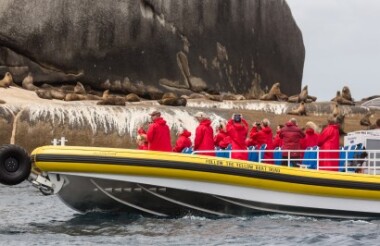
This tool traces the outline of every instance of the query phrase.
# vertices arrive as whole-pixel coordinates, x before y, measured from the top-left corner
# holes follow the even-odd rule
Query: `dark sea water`
[[[359,220],[336,220],[274,214],[251,217],[212,219],[191,216],[175,219],[156,219],[123,215],[97,213],[79,214],[65,206],[56,196],[44,196],[26,181],[18,186],[8,187],[0,185],[0,245],[140,245],[356,245],[380,245],[380,220],[365,221]]]

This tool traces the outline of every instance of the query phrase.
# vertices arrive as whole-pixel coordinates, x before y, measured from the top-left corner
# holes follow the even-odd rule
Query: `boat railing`
[[[195,154],[199,154],[214,155],[218,157],[231,158],[233,153],[248,153],[248,161],[257,162],[265,164],[277,165],[318,170],[326,170],[357,173],[374,174],[380,174],[380,150],[347,149],[342,148],[335,150],[321,150],[317,148],[311,148],[304,150],[290,150],[276,149],[272,150],[266,149],[256,149],[238,150],[222,149],[206,151],[193,151],[188,153]],[[327,165],[323,165],[324,162]]]

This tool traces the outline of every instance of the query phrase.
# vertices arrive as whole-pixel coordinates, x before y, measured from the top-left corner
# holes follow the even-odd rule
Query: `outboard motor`
[[[7,144],[0,147],[0,183],[7,185],[16,185],[22,182],[27,179],[31,172],[31,159],[27,151],[23,148],[17,145]]]

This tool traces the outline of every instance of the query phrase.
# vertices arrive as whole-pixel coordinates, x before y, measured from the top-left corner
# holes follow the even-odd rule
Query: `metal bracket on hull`
[[[63,179],[58,175],[60,174],[47,174],[49,175],[43,174],[45,173],[39,174],[31,173],[28,178],[29,181],[45,195],[57,194],[62,187],[64,183],[64,179]]]

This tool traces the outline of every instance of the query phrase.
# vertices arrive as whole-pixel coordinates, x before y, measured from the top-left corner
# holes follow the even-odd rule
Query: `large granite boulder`
[[[254,97],[254,84],[259,84],[262,88],[269,87],[277,81],[281,82],[283,92],[288,95],[297,94],[301,88],[305,51],[301,33],[294,20],[286,1],[272,0],[243,0],[239,1],[223,0],[212,1],[196,0],[115,0],[111,1],[97,0],[85,0],[71,1],[61,0],[41,1],[19,0],[1,0],[0,5],[0,76],[9,71],[13,74],[14,80],[19,85],[28,72],[32,72],[37,85],[42,82],[59,83],[80,81],[95,88],[137,93],[141,96],[154,98],[160,91],[174,90],[184,93],[196,91],[244,93],[247,97]]]

